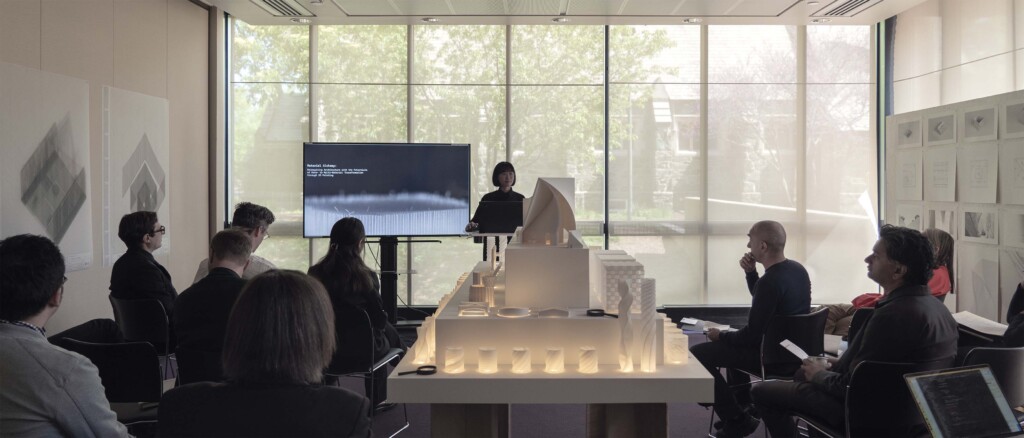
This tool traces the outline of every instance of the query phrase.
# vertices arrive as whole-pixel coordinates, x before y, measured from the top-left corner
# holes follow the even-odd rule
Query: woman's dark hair
[[[227,323],[222,356],[225,377],[231,382],[282,382],[312,384],[321,383],[323,370],[329,365],[336,348],[333,310],[323,286],[316,280],[298,271],[284,270],[271,270],[254,277],[243,289],[234,305]]]
[[[156,212],[148,211],[137,211],[137,212],[126,214],[121,218],[118,229],[118,236],[129,248],[137,246],[142,243],[144,236],[153,234],[154,227],[158,220]]]
[[[880,233],[880,239],[884,244],[888,258],[907,267],[907,272],[904,278],[904,285],[926,285],[930,279],[936,266],[932,245],[922,233],[916,230],[887,224],[882,227]]]
[[[923,234],[931,243],[935,252],[935,261],[936,267],[943,266],[947,268],[950,284],[951,292],[953,288],[955,279],[954,270],[954,241],[951,235],[945,231],[939,229],[931,228],[924,231]]]
[[[332,298],[341,299],[335,294],[345,294],[369,291],[374,288],[372,271],[363,261],[361,252],[362,243],[365,238],[365,230],[361,221],[354,217],[347,217],[339,220],[333,225],[330,235],[330,246],[326,255],[316,264],[309,269],[309,274],[321,281],[328,291]]]
[[[498,176],[506,171],[510,171],[515,175],[515,168],[511,163],[503,161],[496,164],[492,173],[492,184],[496,187],[501,186],[498,180]],[[514,177],[513,181],[512,186],[514,186],[517,178]]]

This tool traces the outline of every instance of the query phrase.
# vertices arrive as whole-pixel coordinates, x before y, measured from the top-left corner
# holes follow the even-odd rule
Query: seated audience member
[[[166,228],[159,223],[156,212],[141,211],[124,215],[121,219],[118,230],[118,237],[127,245],[127,250],[113,265],[110,285],[111,297],[128,300],[145,299],[157,299],[163,305],[169,321],[173,320],[174,305],[177,294],[167,270],[154,259],[152,252],[161,247]]]
[[[366,311],[370,318],[376,342],[375,360],[379,360],[392,348],[405,348],[400,339],[396,329],[389,323],[383,308],[378,277],[364,262],[362,257],[365,241],[365,232],[363,224],[358,218],[347,217],[338,221],[333,225],[330,236],[330,246],[326,256],[309,269],[309,274],[319,280],[326,288],[334,308],[353,307]],[[381,367],[375,375],[374,406],[379,409],[385,409],[394,405],[384,403],[386,396],[387,367]],[[338,339],[345,339],[345,330],[357,321],[336,320],[335,325]],[[365,379],[366,394],[371,394],[370,379]],[[335,360],[344,360],[347,352],[339,351]]]
[[[176,299],[174,321],[178,347],[208,352],[220,352],[224,342],[224,335],[228,319],[233,305],[246,282],[241,276],[250,259],[251,249],[251,238],[243,231],[236,229],[229,229],[218,232],[213,238],[210,245],[210,263],[211,269],[208,275],[182,292]]]
[[[925,369],[938,369],[953,366],[957,345],[957,325],[947,308],[932,296],[927,286],[935,261],[930,243],[919,231],[886,224],[866,261],[869,277],[880,285],[884,292],[871,317],[853,339],[848,349],[829,369],[808,359],[796,373],[796,382],[774,381],[758,383],[752,390],[754,402],[773,438],[797,437],[797,430],[790,414],[796,412],[810,415],[838,428],[843,428],[846,389],[852,372],[859,363],[865,360],[922,364]],[[911,431],[880,430],[870,436],[905,435]]]
[[[328,365],[335,350],[334,318],[329,299],[321,283],[299,272],[273,270],[257,276],[248,283],[238,298],[227,325],[222,358],[227,381],[222,383],[202,382],[176,387],[163,394],[159,414],[160,437],[216,436],[221,437],[272,437],[369,436],[371,431],[368,414],[370,405],[367,399],[347,389],[322,385],[322,370]]]
[[[268,228],[276,220],[274,215],[268,208],[244,201],[236,206],[231,223],[231,228],[239,229],[247,234],[251,241],[251,252],[255,253],[263,241],[269,237]],[[273,263],[262,257],[252,254],[249,262],[242,274],[242,278],[248,280],[259,274],[277,268]],[[210,269],[210,258],[201,261],[193,282],[195,283],[206,277]]]
[[[927,283],[932,295],[944,301],[947,294],[952,293],[954,285],[954,239],[946,232],[939,229],[932,228],[924,231],[923,234],[929,241],[932,245],[935,256],[935,266],[932,277]]]
[[[60,306],[63,298],[64,260],[57,246],[45,237],[28,235],[16,235],[0,241],[0,355],[0,435],[14,437],[62,436],[73,437],[97,437],[128,436],[126,428],[118,421],[106,398],[97,369],[89,359],[51,344],[44,335],[44,327]]]
[[[714,435],[721,438],[748,435],[758,427],[758,421],[741,404],[749,404],[749,388],[744,386],[735,394],[729,385],[749,382],[749,376],[735,369],[760,370],[760,343],[771,318],[776,315],[795,315],[808,313],[810,308],[811,285],[808,274],[800,263],[786,258],[784,252],[786,232],[780,223],[772,221],[762,221],[755,224],[748,233],[749,241],[747,247],[751,250],[738,261],[745,273],[748,288],[753,297],[746,327],[734,332],[722,332],[712,328],[707,332],[708,341],[690,348],[694,356],[715,378],[715,410],[723,422]],[[756,268],[757,261],[765,267],[764,277],[759,277]],[[728,382],[721,376],[720,368],[727,368]]]
[[[1008,308],[1007,317],[1008,327],[1003,337],[1003,346],[1008,347],[1024,347],[1024,282],[1020,282],[1012,298]]]

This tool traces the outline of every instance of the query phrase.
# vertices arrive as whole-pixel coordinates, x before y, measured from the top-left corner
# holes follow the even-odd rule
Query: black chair
[[[859,308],[854,311],[848,333],[845,340],[852,341],[854,337],[867,322],[873,314],[874,308]]]
[[[175,355],[177,364],[177,385],[183,385],[191,383],[207,381],[212,382],[219,382],[224,380],[223,375],[223,369],[221,359],[221,352],[212,352],[185,348],[178,346],[175,351]]]
[[[84,342],[69,338],[64,340],[65,348],[85,356],[96,366],[108,400],[119,421],[127,426],[157,422],[159,401],[162,394],[162,380],[160,372],[160,365],[156,350],[148,342],[132,342],[105,344]]]
[[[801,366],[801,360],[779,344],[783,341],[788,339],[811,356],[820,356],[824,354],[824,330],[828,316],[828,309],[823,307],[808,314],[783,316],[779,315],[773,316],[762,338],[760,351],[761,365],[759,370],[736,369],[748,375],[755,380],[791,380],[796,371]],[[716,413],[712,403],[712,410],[708,436],[712,436],[715,425],[714,420]],[[750,381],[738,384],[731,385],[732,389],[750,385]]]
[[[164,379],[170,372],[172,379],[176,375],[170,363],[171,359],[169,325],[166,312],[161,301],[154,299],[145,299],[133,300],[121,299],[109,296],[115,318],[126,342],[150,342],[163,358],[164,366]]]
[[[373,329],[369,315],[364,310],[349,306],[339,308],[335,307],[336,321],[345,321],[345,327],[336,329],[339,333],[337,351],[324,375],[335,381],[340,377],[358,377],[364,380],[369,380],[370,393],[365,395],[372,401],[376,399],[373,392],[377,371],[383,368],[390,362],[398,358],[403,354],[403,350],[399,348],[392,348],[380,359],[374,359],[376,352]],[[404,424],[388,436],[393,437],[409,427],[407,406],[403,403]],[[371,409],[371,422],[376,415],[375,409]]]
[[[970,350],[965,358],[964,365],[977,365],[988,364],[1008,403],[1012,407],[1024,406],[1024,347],[1007,348],[979,347]],[[1024,415],[1017,412],[1018,423],[1024,420]]]
[[[840,430],[809,415],[795,414],[796,418],[810,427],[829,437],[905,437],[928,436],[927,427],[903,377],[905,374],[943,368],[935,363],[921,364],[862,361],[852,372],[848,386],[844,405],[845,423]]]

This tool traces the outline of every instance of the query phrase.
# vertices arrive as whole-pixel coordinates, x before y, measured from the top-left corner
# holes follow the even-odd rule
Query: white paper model
[[[621,281],[619,285],[619,291],[620,301],[618,307],[619,311],[618,318],[620,329],[620,348],[619,357],[620,371],[625,372],[633,372],[633,366],[632,350],[633,340],[633,330],[630,317],[630,313],[633,300],[628,281]]]
[[[461,373],[465,371],[465,361],[463,347],[447,347],[445,355],[445,373],[456,374]]]
[[[545,364],[545,372],[552,374],[564,373],[564,350],[560,347],[548,347]]]
[[[512,348],[512,372],[518,374],[530,373],[532,369],[531,356],[529,348],[520,347]]]
[[[902,122],[899,122],[897,126],[897,138],[896,143],[899,148],[913,147],[920,147],[922,143],[921,138],[921,120],[917,117],[916,119]]]
[[[927,127],[926,144],[932,146],[942,144],[951,144],[956,142],[957,138],[955,116],[953,112],[946,112],[931,116],[927,120]]]
[[[497,372],[497,352],[495,347],[480,347],[478,350],[478,372],[486,374],[491,374]]]
[[[599,370],[598,363],[598,355],[595,347],[591,346],[581,346],[579,349],[579,354],[578,369],[580,373],[589,374],[595,373]]]
[[[657,316],[655,298],[655,280],[650,278],[644,278],[641,283],[641,315],[640,319],[641,323],[640,340],[640,368],[642,372],[652,372],[656,371],[657,365],[657,332],[656,320]]]
[[[577,229],[573,209],[574,196],[573,192],[574,180],[570,178],[540,178],[537,182],[533,195],[528,201],[527,212],[524,218],[522,243],[529,245],[539,245],[553,246],[558,245],[567,240],[566,232]]]

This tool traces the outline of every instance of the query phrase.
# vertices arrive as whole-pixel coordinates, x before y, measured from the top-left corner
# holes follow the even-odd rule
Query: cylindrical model
[[[478,351],[478,372],[486,374],[492,374],[497,372],[497,355],[495,347],[480,347]]]
[[[532,367],[531,364],[531,360],[530,349],[523,347],[517,347],[512,349],[512,372],[518,374],[523,374],[531,372]]]
[[[484,285],[480,284],[475,284],[470,286],[469,302],[485,302],[487,297],[486,296],[486,290]]]
[[[579,373],[592,374],[598,372],[598,356],[596,348],[592,346],[581,346],[579,349]]]
[[[685,364],[688,360],[688,338],[685,334],[673,332],[668,334],[668,347],[666,350],[666,358],[669,363],[676,364]]]
[[[548,347],[547,350],[545,365],[545,372],[555,374],[564,372],[564,350],[560,347]]]
[[[417,340],[413,346],[413,358],[414,356],[413,364],[422,365],[428,363],[429,359],[426,335],[426,328],[422,325],[416,328],[417,336]]]
[[[450,347],[452,346],[446,348],[445,359],[445,373],[456,374],[464,372],[465,368],[463,347]]]
[[[485,289],[485,300],[488,304],[489,308],[494,306],[494,291],[496,280],[496,276],[492,274],[483,277],[483,282]]]

